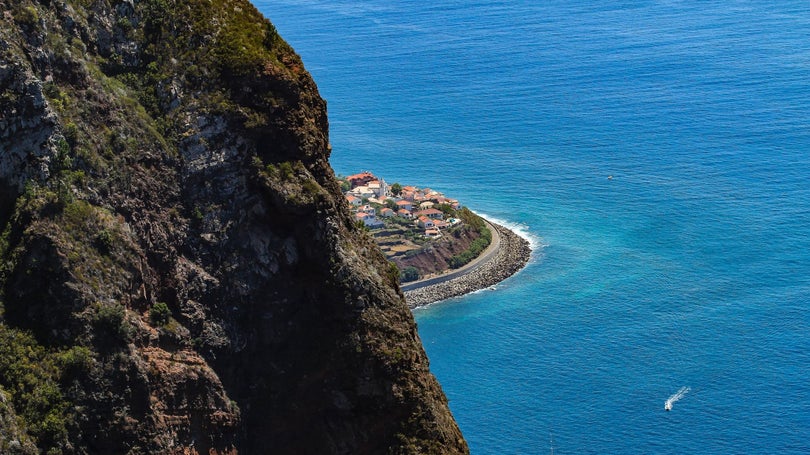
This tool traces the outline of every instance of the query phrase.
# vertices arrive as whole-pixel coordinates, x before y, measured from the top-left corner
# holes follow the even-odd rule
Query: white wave
[[[674,394],[669,397],[665,402],[665,410],[671,410],[675,402],[676,402],[683,398],[691,389],[691,387],[683,386]]]
[[[493,291],[497,289],[497,284],[490,286],[472,291],[465,295],[476,294],[481,293],[489,291]]]
[[[542,239],[531,231],[529,225],[509,221],[490,216],[484,213],[473,211],[475,213],[485,219],[502,226],[510,230],[522,238],[528,241],[533,254],[540,249],[549,246],[549,245],[542,242]]]

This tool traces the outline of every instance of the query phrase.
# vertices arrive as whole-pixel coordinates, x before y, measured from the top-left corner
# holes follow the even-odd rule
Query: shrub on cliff
[[[67,443],[68,425],[71,419],[68,402],[64,398],[59,385],[62,372],[59,366],[58,356],[37,343],[31,335],[0,324],[0,388],[8,392],[15,412],[19,420],[16,424],[25,429],[40,448],[50,448],[49,453],[62,453],[61,448]]]
[[[465,224],[474,228],[480,231],[482,228],[486,228],[486,225],[483,219],[465,207],[457,211],[457,215]]]
[[[164,326],[169,323],[171,315],[171,311],[166,303],[160,302],[154,305],[150,310],[150,319],[153,325],[160,326]]]
[[[420,275],[418,269],[412,266],[407,267],[403,268],[400,274],[400,281],[404,283],[407,282],[414,281],[420,278]]]
[[[480,237],[473,241],[467,250],[450,258],[448,265],[452,268],[459,268],[465,265],[477,257],[488,247],[491,242],[491,232],[483,223],[479,229]]]

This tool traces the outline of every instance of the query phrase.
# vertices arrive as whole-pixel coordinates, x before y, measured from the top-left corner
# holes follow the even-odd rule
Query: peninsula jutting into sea
[[[529,242],[508,229],[481,217],[466,207],[459,201],[432,189],[394,183],[390,184],[367,170],[354,175],[339,178],[342,190],[359,224],[367,228],[388,259],[399,268],[401,286],[409,306],[414,308],[490,287],[509,277],[525,266],[531,255]]]

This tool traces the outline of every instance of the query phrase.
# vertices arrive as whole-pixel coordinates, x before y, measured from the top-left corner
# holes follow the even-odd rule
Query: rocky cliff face
[[[328,129],[325,105],[299,58],[247,1],[199,0],[0,0],[0,300],[0,453],[131,453],[223,454],[290,453],[467,453],[467,448],[448,410],[446,399],[430,371],[411,316],[396,285],[398,277],[369,238],[354,226],[328,163]]]

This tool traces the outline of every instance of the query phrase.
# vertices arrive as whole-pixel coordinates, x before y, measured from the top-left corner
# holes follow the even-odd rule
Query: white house
[[[349,195],[350,194],[361,199],[366,199],[374,197],[375,193],[371,189],[366,186],[359,186],[349,191]]]
[[[451,225],[451,224],[445,221],[441,220],[434,220],[434,224],[435,228],[440,230],[445,229]]]
[[[417,219],[416,224],[420,227],[426,229],[431,229],[435,227],[435,222],[434,224],[433,220],[426,216],[422,216]]]
[[[360,211],[355,214],[357,219],[361,220],[367,226],[371,228],[379,227],[379,226],[383,225],[382,221],[376,218],[375,214],[370,214]]]
[[[378,178],[380,179],[368,182],[366,186],[368,187],[370,191],[374,192],[375,196],[379,198],[382,198],[388,194],[388,187],[383,178]]]
[[[361,199],[353,195],[347,195],[346,198],[349,203],[353,206],[357,207],[358,206],[362,203]]]
[[[415,213],[414,216],[418,217],[425,216],[435,220],[443,219],[445,213],[437,209],[430,208],[430,209],[423,210]]]
[[[399,209],[404,210],[411,212],[413,211],[413,203],[407,200],[401,200],[396,202],[397,205]]]

